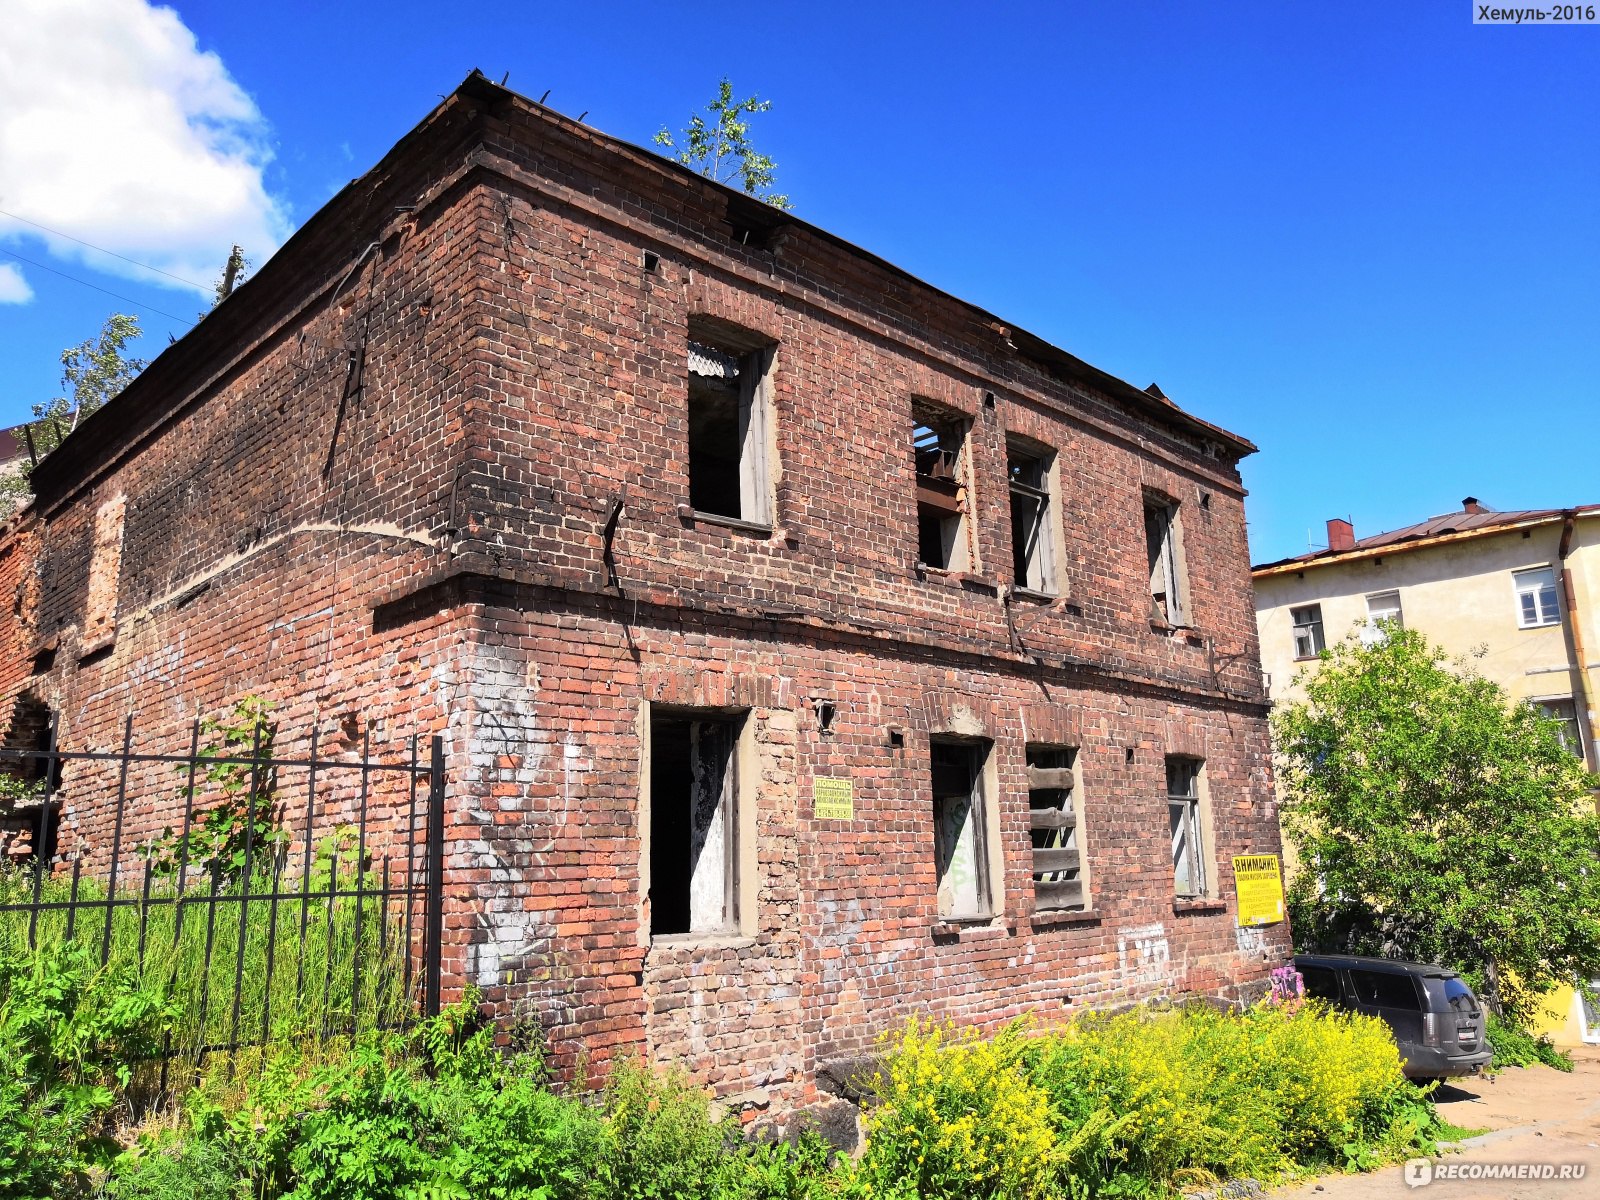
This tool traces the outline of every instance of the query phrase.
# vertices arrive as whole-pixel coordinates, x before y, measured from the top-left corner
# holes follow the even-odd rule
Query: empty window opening
[[[1515,572],[1513,576],[1518,605],[1518,621],[1521,628],[1530,628],[1556,624],[1559,620],[1559,610],[1554,573],[1550,567],[1544,567]]]
[[[17,697],[3,747],[14,754],[0,755],[0,772],[7,776],[4,801],[0,806],[0,862],[15,862],[30,858],[37,862],[48,862],[54,857],[61,805],[55,797],[62,783],[61,762],[51,757],[54,718],[49,707],[30,692]],[[42,825],[44,844],[38,844]]]
[[[732,718],[666,713],[652,715],[650,723],[650,935],[726,932],[737,923],[735,780],[738,722]]]
[[[1053,535],[1055,516],[1052,507],[1051,482],[1052,476],[1050,452],[1008,444],[1008,461],[1014,581],[1020,587],[1043,593],[1053,592],[1055,551]]]
[[[1196,759],[1169,757],[1166,761],[1167,793],[1175,894],[1179,897],[1193,898],[1205,895],[1207,886],[1200,808],[1200,780],[1203,763]]]
[[[1152,602],[1152,620],[1175,626],[1185,626],[1186,604],[1177,502],[1148,494],[1145,499],[1144,518]]]
[[[836,705],[830,701],[818,699],[813,702],[819,731],[823,733],[830,733],[836,713]]]
[[[742,348],[698,337],[688,343],[688,397],[690,504],[695,511],[761,524],[771,523],[768,451],[770,350]]]
[[[934,741],[930,746],[939,910],[940,916],[958,918],[987,916],[992,911],[982,774],[987,748],[980,743]]]
[[[965,570],[968,563],[965,522],[966,502],[964,451],[967,421],[957,414],[921,400],[913,402],[913,449],[916,471],[919,563],[940,569]]]
[[[1076,798],[1075,750],[1069,748],[1031,745],[1026,748],[1035,909],[1039,911],[1081,909],[1087,905],[1087,892],[1083,875]]]
[[[1324,628],[1319,604],[1291,608],[1291,617],[1293,628],[1294,651],[1296,659],[1308,659],[1317,657],[1325,648]]]

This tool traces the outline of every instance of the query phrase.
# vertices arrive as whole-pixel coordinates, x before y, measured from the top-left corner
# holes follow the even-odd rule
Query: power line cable
[[[196,325],[196,321],[176,315],[118,293],[113,292],[21,255],[7,248],[0,248],[0,254],[61,277],[138,307],[190,326]]]
[[[4,216],[31,226],[44,232],[61,237],[110,256],[203,291],[209,290],[206,286],[127,257],[94,244],[10,212],[0,209],[0,216]]]

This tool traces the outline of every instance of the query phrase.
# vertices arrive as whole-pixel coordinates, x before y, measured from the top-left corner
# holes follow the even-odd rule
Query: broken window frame
[[[772,382],[776,356],[773,345],[748,332],[691,320],[686,350],[687,456],[690,508],[698,518],[770,529],[774,523]],[[705,407],[715,401],[716,380],[736,380],[736,410],[729,445],[736,448],[736,457],[714,456],[729,465],[720,469],[737,472],[737,504],[732,503],[732,480],[711,478],[718,469],[703,439],[697,444],[695,429]]]
[[[1198,899],[1208,895],[1209,877],[1204,824],[1204,760],[1174,755],[1165,758],[1168,820],[1175,896],[1179,899]]]
[[[960,572],[973,569],[974,555],[969,536],[970,488],[968,480],[968,449],[970,420],[960,412],[921,398],[912,398],[912,448],[916,479],[917,563],[927,569]],[[931,552],[936,540],[938,549]]]
[[[1180,505],[1169,497],[1147,491],[1144,498],[1144,519],[1148,565],[1150,570],[1151,615],[1153,622],[1175,628],[1185,627],[1189,624],[1181,530]]]
[[[647,917],[645,928],[649,943],[733,935],[741,931],[746,905],[740,868],[742,843],[749,834],[741,795],[741,747],[748,725],[748,713],[718,709],[690,709],[650,705],[644,719],[648,769],[645,774],[646,818],[641,831]],[[675,823],[681,832],[683,823],[667,821],[668,789],[662,786],[663,750],[666,746],[686,746],[690,772],[689,799],[693,803],[695,784],[707,762],[699,757],[708,737],[717,739],[712,751],[718,773],[716,807],[697,850],[693,822],[681,839],[690,857],[685,876],[675,879],[667,874],[669,851],[664,835]],[[696,914],[696,883],[720,882],[720,901],[704,901]],[[706,875],[699,874],[707,845],[713,846],[715,857],[705,865]],[[671,903],[664,903],[669,886],[680,895]]]
[[[1055,503],[1056,477],[1054,452],[1043,446],[1013,438],[1007,438],[1007,471],[1010,505],[1013,579],[1018,589],[1051,596],[1058,590],[1056,578],[1056,536],[1057,511]]]
[[[936,737],[930,739],[929,758],[938,913],[941,919],[953,921],[978,921],[990,919],[997,913],[996,882],[991,858],[990,787],[987,775],[991,745],[987,741]],[[960,859],[966,859],[972,871],[971,903],[960,903],[957,892],[964,880],[953,869]],[[966,821],[952,843],[948,805],[965,803]],[[951,787],[949,776],[941,773],[941,758],[947,769],[963,766],[971,784],[967,788]],[[970,836],[963,841],[962,832]]]
[[[1032,853],[1031,872],[1034,885],[1035,912],[1078,911],[1089,908],[1090,893],[1087,866],[1082,849],[1080,792],[1076,766],[1077,750],[1073,747],[1030,743],[1025,747]]]
[[[1319,656],[1325,648],[1325,635],[1320,602],[1307,605],[1292,606],[1290,610],[1294,655],[1297,661],[1313,659]]]

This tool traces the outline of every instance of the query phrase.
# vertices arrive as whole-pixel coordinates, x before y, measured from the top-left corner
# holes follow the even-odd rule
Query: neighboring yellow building
[[[1457,656],[1484,652],[1472,661],[1479,672],[1563,722],[1567,748],[1597,770],[1596,694],[1600,686],[1600,505],[1499,513],[1468,496],[1461,510],[1394,531],[1357,539],[1348,520],[1328,520],[1328,548],[1253,568],[1262,661],[1273,701],[1296,695],[1295,676],[1323,647],[1382,618],[1395,618]],[[1558,1044],[1600,1043],[1600,1014],[1586,1009],[1580,996],[1568,990],[1551,996],[1552,1015],[1545,1029]]]

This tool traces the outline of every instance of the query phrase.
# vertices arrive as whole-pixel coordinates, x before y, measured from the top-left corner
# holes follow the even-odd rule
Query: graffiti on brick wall
[[[1170,947],[1164,925],[1158,922],[1145,925],[1128,927],[1120,932],[1117,939],[1118,971],[1119,981],[1124,985],[1169,985],[1175,980]]]

